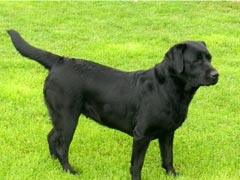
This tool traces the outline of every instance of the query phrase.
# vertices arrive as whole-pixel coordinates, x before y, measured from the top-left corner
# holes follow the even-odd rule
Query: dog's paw
[[[55,160],[58,158],[57,155],[53,154],[50,154],[52,159]]]
[[[65,171],[73,175],[77,175],[81,173],[80,172],[71,168],[72,169],[65,169]]]
[[[179,173],[176,173],[175,170],[171,170],[167,171],[167,174],[172,175],[174,177],[180,176],[179,175]]]

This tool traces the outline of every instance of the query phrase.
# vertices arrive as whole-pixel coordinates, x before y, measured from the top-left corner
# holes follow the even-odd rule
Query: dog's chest
[[[171,109],[170,112],[172,113],[168,113],[168,118],[167,118],[172,127],[169,128],[173,129],[177,129],[179,126],[183,125],[182,124],[185,120],[187,116],[188,110],[188,106],[185,105],[187,104],[179,104],[170,108]]]
[[[187,96],[186,97],[178,98],[166,98],[160,97],[156,98],[150,98],[148,103],[145,102],[142,109],[141,114],[138,118],[145,117],[143,118],[147,120],[142,120],[142,122],[146,121],[147,122],[143,125],[147,128],[150,128],[152,132],[154,130],[152,129],[160,130],[158,129],[167,130],[174,130],[181,126],[185,119],[186,119],[188,111],[188,108],[191,98]]]
[[[165,127],[165,129],[169,129],[174,130],[178,128],[178,127],[182,125],[182,124],[185,120],[187,116],[188,108],[189,107],[184,104],[180,104],[176,105],[171,105],[167,107],[162,107],[162,109],[159,109],[159,112],[162,112],[158,119],[159,122],[161,126]]]

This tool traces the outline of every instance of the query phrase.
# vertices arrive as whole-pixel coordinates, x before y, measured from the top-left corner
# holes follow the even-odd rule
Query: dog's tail
[[[7,31],[11,38],[13,44],[19,53],[24,56],[34,60],[38,62],[46,68],[49,69],[61,59],[62,59],[62,57],[51,53],[37,48],[32,46],[25,41],[17,31],[13,30],[7,30]]]

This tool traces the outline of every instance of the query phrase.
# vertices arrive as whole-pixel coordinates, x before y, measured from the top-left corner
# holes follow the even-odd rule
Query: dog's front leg
[[[170,132],[162,134],[160,138],[159,136],[159,144],[161,153],[162,161],[162,166],[166,171],[166,172],[174,175],[175,176],[177,175],[173,166],[173,147],[174,131],[172,132]]]
[[[143,164],[146,152],[150,142],[150,139],[145,137],[142,138],[138,138],[134,137],[133,139],[132,156],[131,162],[131,166],[130,170],[132,175],[132,180],[141,180],[141,171]]]

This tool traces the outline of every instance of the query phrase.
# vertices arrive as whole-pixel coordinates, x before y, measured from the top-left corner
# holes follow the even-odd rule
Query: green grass
[[[240,127],[239,108],[240,92],[239,88],[240,80],[240,19],[240,3],[228,2],[183,2],[179,3],[163,2],[154,2],[148,3],[138,2],[25,2],[0,2],[0,50],[0,113],[0,179],[60,179],[109,180],[130,179],[129,171],[132,139],[123,133],[100,126],[94,122],[81,117],[70,151],[70,160],[73,166],[81,172],[78,176],[73,176],[64,172],[57,161],[50,158],[46,138],[51,125],[43,100],[42,88],[47,71],[39,65],[20,56],[13,47],[5,29],[17,29],[30,42],[36,46],[66,56],[83,58],[124,70],[131,70],[146,69],[161,61],[168,48],[174,44],[186,40],[204,40],[213,56],[213,63],[220,73],[220,80],[216,86],[200,88],[192,102],[186,122],[176,132],[174,144],[174,162],[176,169],[181,175],[176,179],[181,180],[238,180],[240,176]],[[161,167],[157,142],[153,141],[148,150],[142,172],[143,180],[168,179],[175,179],[167,175]]]

